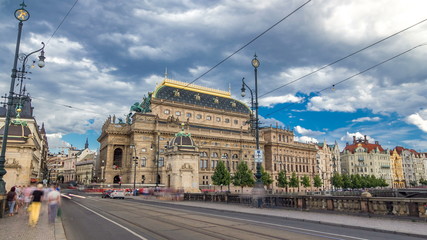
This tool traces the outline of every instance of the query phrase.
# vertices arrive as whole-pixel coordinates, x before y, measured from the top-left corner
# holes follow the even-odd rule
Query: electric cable
[[[281,19],[264,31],[238,49],[215,65],[199,76],[197,77],[193,80],[185,85],[183,89],[184,89],[198,80],[216,68],[223,63],[242,50],[248,46],[262,36],[292,15],[301,9],[310,2],[312,0],[308,0],[290,13]],[[157,107],[155,105],[152,109],[152,110]],[[164,99],[167,100],[167,98]]]
[[[334,84],[330,87],[327,87],[323,89],[316,92],[316,96],[325,91],[329,89],[334,88],[338,85],[343,83],[353,78],[381,65],[401,56],[417,48],[427,45],[427,43],[423,43],[423,44],[418,45],[409,49],[383,61],[361,71]],[[285,106],[276,110],[265,115],[266,117],[270,116],[275,113],[287,108],[293,105],[300,103],[305,100],[309,98],[311,96],[307,96],[303,98],[300,101],[288,104]]]
[[[46,46],[48,45],[50,41],[54,36],[64,22],[68,16],[75,6],[79,0],[76,0],[72,6],[62,20],[56,29],[51,36],[46,42]]]
[[[323,66],[309,73],[289,82],[272,90],[260,95],[259,97],[262,97],[271,93],[281,88],[289,85],[298,81],[315,73],[319,72],[319,71],[324,69],[327,67],[331,66],[348,58],[369,48],[397,35],[420,24],[426,21],[427,21],[427,17],[426,19],[420,21],[395,33],[392,34],[369,45],[352,53],[345,56],[341,58]]]

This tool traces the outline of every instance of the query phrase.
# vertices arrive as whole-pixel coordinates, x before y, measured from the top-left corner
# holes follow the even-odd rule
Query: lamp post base
[[[263,203],[263,198],[265,197],[266,193],[266,191],[262,182],[257,181],[254,186],[252,190],[252,200],[253,206],[258,207],[256,208],[261,208]]]

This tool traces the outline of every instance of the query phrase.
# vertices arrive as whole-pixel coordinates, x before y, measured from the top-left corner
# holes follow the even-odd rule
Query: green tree
[[[381,178],[379,180],[379,186],[382,187],[387,187],[389,185],[386,181],[385,179]]]
[[[352,188],[352,184],[350,176],[346,174],[343,174],[342,176],[342,180],[343,184],[342,187],[346,189]]]
[[[241,192],[243,193],[243,188],[248,186],[249,187],[253,186],[255,182],[254,176],[252,172],[249,168],[246,162],[239,162],[237,166],[237,170],[235,173],[234,177],[232,178],[232,182],[234,186],[240,186],[242,190]]]
[[[417,183],[414,179],[413,181],[410,181],[409,184],[413,187],[414,187],[418,184]]]
[[[220,186],[222,192],[222,187],[230,184],[231,180],[230,172],[227,169],[225,165],[224,161],[219,161],[217,167],[216,165],[215,171],[211,178],[213,182],[214,185],[219,186]]]
[[[331,180],[331,184],[336,188],[343,188],[343,182],[342,175],[338,173],[335,173],[332,178]]]
[[[427,185],[427,180],[426,180],[423,178],[422,177],[419,181],[420,184],[423,185]]]
[[[285,188],[286,193],[288,192],[288,188],[289,182],[286,176],[286,172],[287,171],[283,170],[279,172],[278,179],[278,186],[282,188]]]
[[[319,175],[315,175],[313,179],[314,184],[313,182],[314,187],[318,188],[322,187],[322,184],[323,186],[322,180]]]
[[[299,178],[297,177],[295,172],[293,172],[289,181],[289,186],[294,188],[298,187],[299,189]]]
[[[310,178],[306,175],[304,175],[301,179],[301,184],[306,188],[311,186],[310,182]]]
[[[351,188],[355,189],[359,189],[362,188],[362,184],[361,177],[359,174],[352,174],[351,176],[350,174],[351,184]]]
[[[265,171],[263,167],[261,166],[260,170],[262,175],[261,174],[261,179],[263,183],[263,185],[267,186],[268,189],[269,187],[273,182],[273,180],[269,173]]]

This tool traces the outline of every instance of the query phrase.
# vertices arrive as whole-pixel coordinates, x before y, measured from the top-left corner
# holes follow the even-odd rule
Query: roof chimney
[[[368,143],[367,138],[366,134],[365,136],[364,134],[364,142],[367,143]]]
[[[353,136],[353,142],[355,145],[356,141],[356,136]]]
[[[375,141],[375,144],[379,145],[379,142],[377,141]]]

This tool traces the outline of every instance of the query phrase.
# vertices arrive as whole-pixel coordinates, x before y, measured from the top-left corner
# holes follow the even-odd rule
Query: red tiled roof
[[[351,152],[352,153],[354,153],[356,148],[361,144],[362,147],[367,150],[368,153],[378,148],[379,151],[381,152],[385,151],[384,150],[381,145],[377,144],[373,144],[365,142],[359,142],[348,145],[344,148],[344,151],[347,150]]]
[[[418,152],[412,149],[407,149],[403,147],[399,146],[395,147],[395,148],[399,155],[401,155],[402,151],[407,150],[411,152],[411,153],[417,155],[418,157],[419,153]]]

